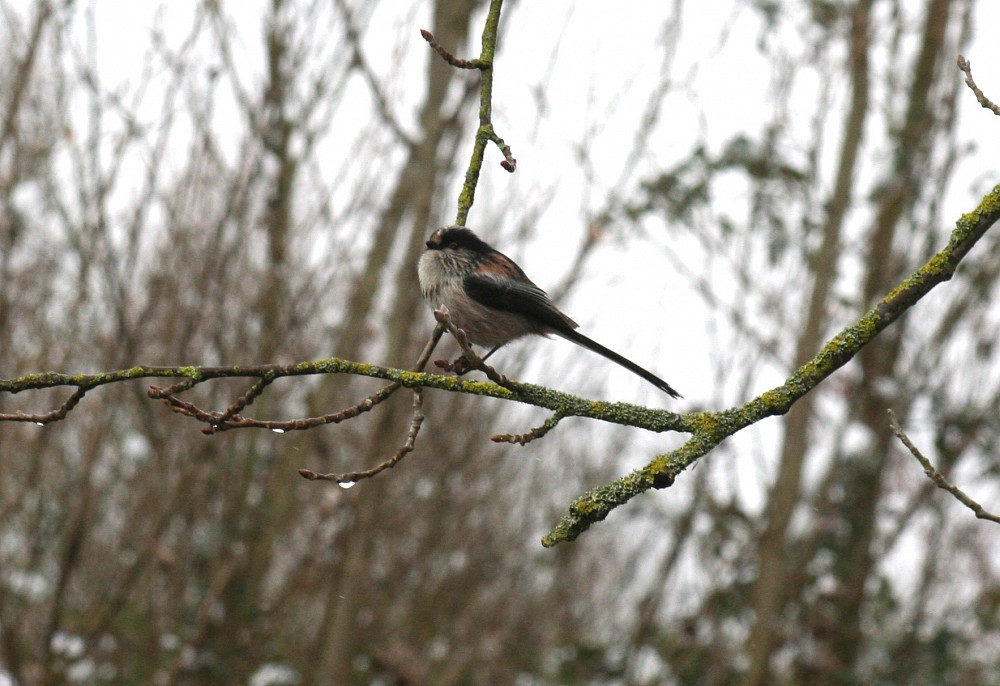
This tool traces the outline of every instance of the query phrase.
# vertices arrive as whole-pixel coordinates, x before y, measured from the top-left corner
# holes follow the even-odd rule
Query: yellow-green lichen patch
[[[396,380],[405,386],[410,387],[418,386],[427,379],[428,375],[419,372],[403,371],[396,376]]]
[[[373,376],[377,375],[381,372],[381,368],[376,365],[361,363],[354,363],[350,366],[360,374],[364,375]]]
[[[665,476],[674,477],[687,466],[683,461],[675,459],[672,453],[657,456],[641,470],[645,481],[649,486]]]
[[[602,508],[601,504],[592,499],[588,494],[573,502],[570,508],[570,512],[575,516],[588,519],[601,510]]]
[[[784,385],[779,387],[766,391],[759,396],[758,400],[768,411],[779,411],[783,412],[787,407],[789,396],[787,389]]]

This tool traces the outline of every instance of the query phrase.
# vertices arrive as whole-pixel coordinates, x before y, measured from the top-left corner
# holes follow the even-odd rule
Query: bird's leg
[[[502,386],[509,387],[511,381],[484,362],[485,360],[504,344],[497,345],[481,358],[473,350],[465,332],[454,324],[446,307],[442,305],[440,309],[434,311],[435,318],[446,327],[456,340],[462,350],[462,356],[453,362],[442,360],[435,360],[434,364],[439,368],[462,375],[474,369],[478,369],[484,372],[490,380]]]
[[[474,367],[466,357],[463,355],[450,362],[446,360],[439,359],[434,361],[434,364],[438,367],[446,371],[454,372],[458,375],[462,375],[472,370]]]
[[[485,355],[481,358],[481,361],[485,362],[490,356],[500,348],[504,344],[500,344],[500,345],[495,346]]]

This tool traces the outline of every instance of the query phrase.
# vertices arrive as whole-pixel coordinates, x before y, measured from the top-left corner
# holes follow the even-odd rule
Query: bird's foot
[[[450,362],[446,360],[439,359],[434,361],[435,366],[446,371],[453,372],[460,376],[466,374],[474,368],[465,356],[461,356],[455,360]]]

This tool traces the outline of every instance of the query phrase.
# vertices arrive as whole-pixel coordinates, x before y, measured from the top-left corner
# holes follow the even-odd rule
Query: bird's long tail
[[[634,373],[674,398],[681,398],[682,396],[666,382],[652,373],[612,350],[600,344],[575,330],[555,332],[561,336],[605,357]]]

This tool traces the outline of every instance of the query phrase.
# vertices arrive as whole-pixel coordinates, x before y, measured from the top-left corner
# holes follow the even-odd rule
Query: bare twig
[[[499,443],[503,442],[522,445],[544,436],[550,431],[563,419],[564,415],[557,412],[547,419],[541,426],[533,428],[527,432],[522,434],[500,434],[492,436],[491,441]]]
[[[393,467],[408,454],[414,450],[416,440],[425,417],[422,410],[422,389],[416,387],[413,391],[413,412],[409,431],[405,443],[388,459],[368,470],[336,474],[332,473],[322,474],[306,469],[300,469],[298,474],[309,480],[325,480],[334,481],[346,486],[352,485],[361,480],[371,478],[384,471]]]
[[[239,398],[224,411],[222,415],[222,420],[228,420],[238,415],[246,407],[252,404],[256,398],[260,396],[266,388],[273,380],[274,377],[266,376],[252,385],[244,395]]]
[[[890,427],[896,436],[922,466],[925,473],[934,483],[938,487],[949,492],[959,501],[973,512],[977,518],[1000,523],[1000,515],[990,513],[956,486],[948,481],[931,463],[912,442],[902,429],[892,409],[887,410]]]
[[[470,60],[458,58],[445,48],[436,42],[431,32],[422,28],[420,32],[425,41],[450,65],[462,69],[470,69],[487,70],[492,66],[490,62],[478,58]]]
[[[47,413],[33,414],[18,412],[8,414],[4,413],[0,413],[0,421],[31,422],[40,425],[51,423],[65,419],[69,412],[76,407],[87,391],[87,389],[78,387],[70,397],[58,408]]]
[[[202,432],[208,434],[242,428],[255,428],[268,429],[276,433],[305,430],[329,424],[336,424],[351,419],[371,410],[386,400],[403,386],[398,382],[393,382],[353,405],[333,413],[312,417],[289,420],[261,420],[244,417],[238,414],[226,417],[225,413],[210,413],[206,416],[195,417],[209,424]]]
[[[148,389],[147,394],[151,399],[165,399],[169,396],[185,391],[196,385],[197,381],[192,378],[187,378],[177,383],[167,387],[152,386]]]
[[[510,173],[516,171],[517,160],[513,157],[510,146],[501,138],[497,135],[490,125],[489,134],[489,140],[496,144],[500,151],[504,156],[504,160],[500,163],[503,168]]]
[[[405,443],[388,459],[368,470],[340,474],[328,473],[318,473],[308,469],[300,469],[299,474],[304,478],[311,480],[325,480],[334,481],[346,486],[352,485],[359,480],[371,478],[385,470],[393,467],[408,454],[414,450],[416,440],[425,417],[422,410],[423,388],[417,387],[413,389],[413,412],[409,431]],[[438,323],[414,366],[414,371],[422,371],[446,328],[443,323]],[[397,382],[381,389],[378,393],[384,393],[382,401],[403,385]],[[375,403],[370,406],[364,405],[375,396],[371,396],[360,404],[346,410],[357,409],[358,413],[369,410]]]
[[[277,376],[273,374],[266,374],[242,396],[223,412],[203,410],[194,404],[177,398],[176,393],[189,389],[195,383],[189,379],[168,388],[151,387],[148,394],[152,398],[162,399],[177,413],[194,418],[208,425],[201,432],[208,434],[242,428],[255,428],[268,429],[277,433],[309,429],[319,426],[339,423],[369,411],[392,396],[404,385],[397,381],[387,385],[353,405],[336,412],[314,417],[285,420],[261,420],[243,417],[239,412],[254,401]],[[426,365],[444,330],[444,326],[437,326],[432,334],[417,361],[413,371],[421,371]]]
[[[989,99],[977,85],[973,78],[971,70],[971,63],[962,54],[958,54],[957,59],[958,68],[966,74],[965,82],[975,95],[982,107],[990,110],[995,114],[1000,116],[1000,106]]]

